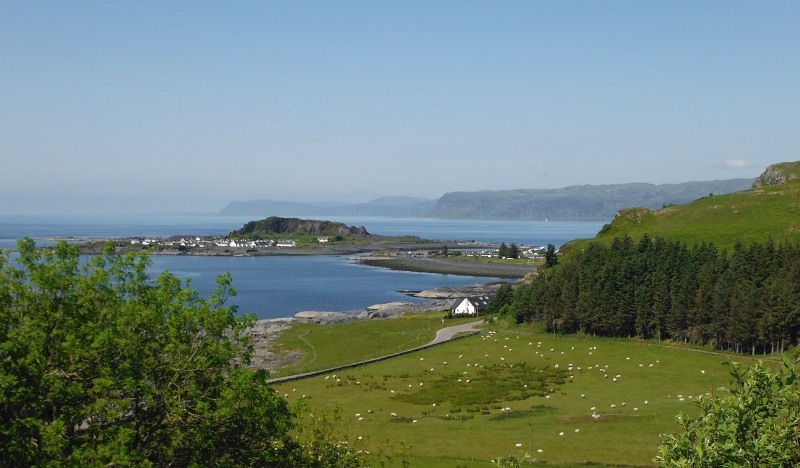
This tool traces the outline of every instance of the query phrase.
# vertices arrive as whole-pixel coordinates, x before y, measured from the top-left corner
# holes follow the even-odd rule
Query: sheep
[[[411,421],[413,422],[411,423],[415,423],[418,421],[415,419]]]
[[[626,403],[624,402],[621,403],[622,406],[626,406]]]
[[[392,417],[397,417],[397,414],[393,412],[391,414]]]
[[[424,358],[422,357],[418,360],[423,361],[424,361]]]
[[[576,428],[575,431],[577,433],[581,430]]]
[[[645,400],[644,403],[646,405],[648,405],[648,400]]]
[[[361,421],[365,418],[362,417],[359,417],[358,420]]]
[[[563,436],[564,434],[563,430],[562,432],[559,433],[559,436]]]
[[[522,447],[522,444],[521,443],[517,443],[516,446],[517,448]]]
[[[611,404],[611,409],[616,409],[616,405],[615,404]]]
[[[356,413],[355,415],[356,417],[360,417],[361,415],[361,413]]]
[[[581,398],[584,398],[585,400],[585,394],[581,394]]]

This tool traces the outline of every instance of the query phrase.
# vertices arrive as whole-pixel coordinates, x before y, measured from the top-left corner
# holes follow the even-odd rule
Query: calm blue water
[[[191,279],[192,287],[205,296],[212,294],[216,275],[231,272],[237,296],[230,301],[242,312],[253,312],[260,318],[287,317],[304,310],[323,310],[340,311],[362,309],[370,305],[398,300],[417,301],[396,291],[403,290],[419,290],[496,281],[500,279],[393,271],[354,264],[343,256],[277,257],[196,257],[152,256],[151,276],[168,269],[179,277]],[[254,217],[225,217],[213,215],[175,216],[154,216],[65,216],[61,217],[13,216],[0,216],[0,248],[13,248],[21,237],[43,238],[50,237],[102,237],[196,235],[223,235],[249,221]],[[416,218],[344,217],[325,217],[331,220],[366,227],[369,232],[384,235],[417,235],[424,238],[442,240],[470,240],[538,245],[559,245],[576,238],[593,237],[602,226],[603,222],[455,220]]]

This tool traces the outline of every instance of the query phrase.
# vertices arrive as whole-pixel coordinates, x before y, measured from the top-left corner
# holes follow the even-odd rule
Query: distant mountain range
[[[409,197],[384,197],[365,203],[325,202],[290,202],[269,200],[235,201],[219,211],[223,215],[280,216],[299,216],[322,215],[415,217],[503,219],[598,220],[609,220],[620,210],[631,207],[660,208],[666,205],[687,203],[710,194],[721,195],[749,189],[753,185],[754,179],[732,179],[719,181],[706,181],[656,185],[643,183],[571,186],[559,189],[533,189],[447,193],[437,200]]]

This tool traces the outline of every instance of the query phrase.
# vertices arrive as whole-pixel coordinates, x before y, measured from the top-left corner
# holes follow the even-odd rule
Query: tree
[[[724,397],[703,396],[696,403],[703,414],[696,418],[689,418],[684,414],[679,414],[677,420],[681,427],[681,434],[662,435],[662,443],[655,461],[668,467],[771,466],[797,466],[800,462],[800,447],[798,443],[798,428],[800,424],[800,395],[796,370],[800,361],[797,353],[793,359],[785,358],[781,367],[775,370],[764,366],[761,361],[749,368],[742,368],[741,364],[729,362],[734,384]]]
[[[514,243],[513,243],[508,247],[507,256],[509,258],[515,259],[519,258],[519,247]]]
[[[554,244],[548,244],[545,253],[545,264],[546,268],[554,267],[558,262],[558,255],[555,248]]]
[[[253,316],[237,316],[235,306],[225,306],[226,299],[234,295],[229,274],[218,277],[215,295],[205,300],[168,271],[151,280],[146,271],[151,262],[145,254],[116,255],[112,243],[99,255],[81,263],[77,248],[62,242],[40,252],[29,238],[19,242],[19,258],[12,261],[0,254],[0,457],[6,466],[122,465],[153,466],[311,466],[318,464],[312,450],[289,434],[296,426],[292,411],[267,383],[267,372],[247,368],[253,349],[246,329],[254,323]]]
[[[498,250],[498,256],[499,258],[503,258],[507,257],[508,253],[508,249],[507,245],[503,242],[501,242],[501,243]]]

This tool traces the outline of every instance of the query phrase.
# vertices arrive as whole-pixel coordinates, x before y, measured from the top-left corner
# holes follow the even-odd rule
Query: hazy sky
[[[264,199],[365,201],[385,194],[436,198],[447,192],[638,182],[665,183],[758,176],[769,163],[800,160],[800,2],[673,1],[661,2],[446,1],[194,2],[44,2],[7,0],[0,3],[0,213],[216,211],[232,200]]]

